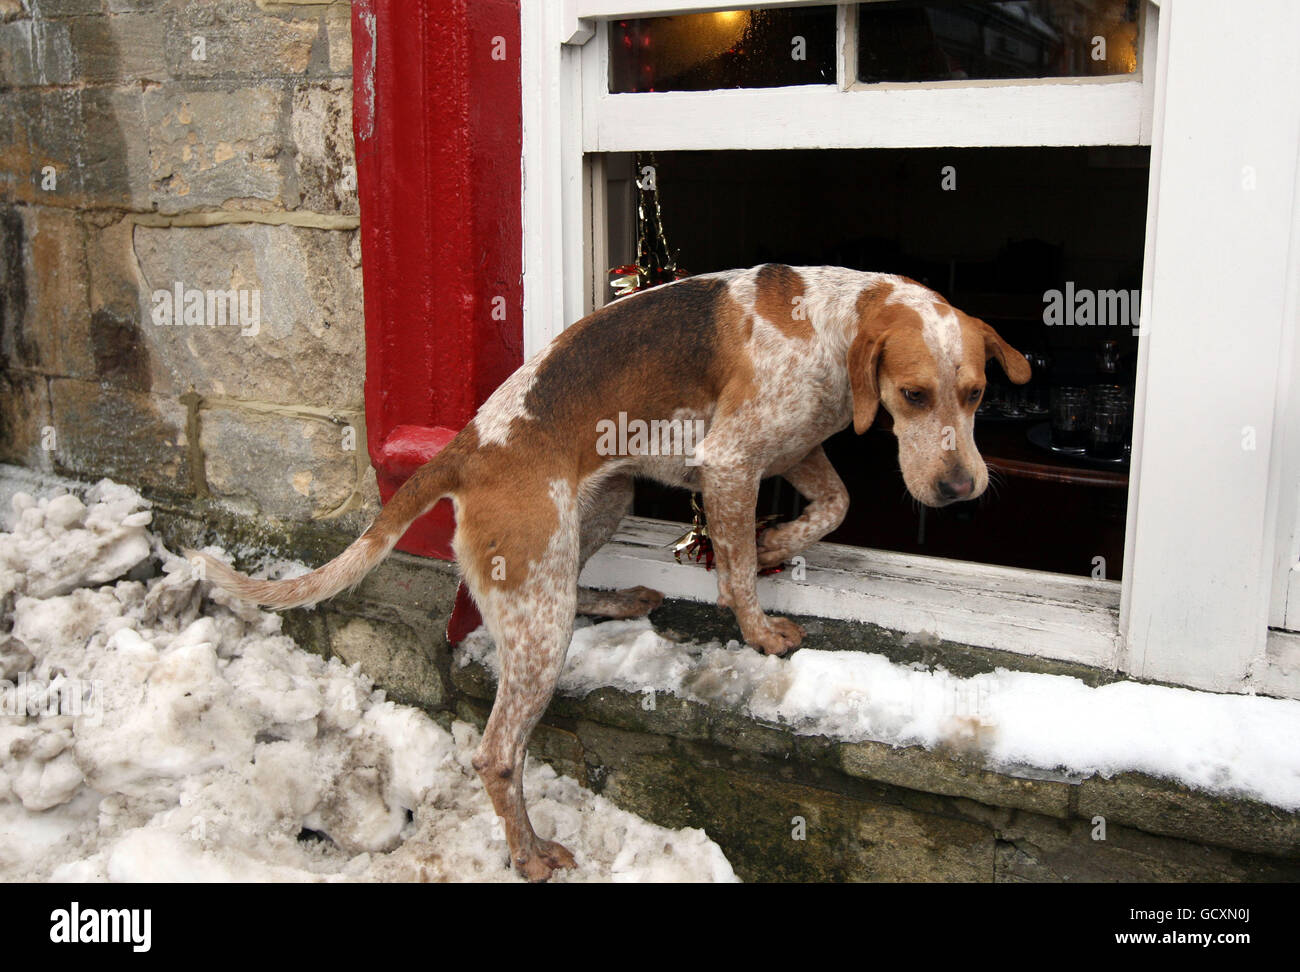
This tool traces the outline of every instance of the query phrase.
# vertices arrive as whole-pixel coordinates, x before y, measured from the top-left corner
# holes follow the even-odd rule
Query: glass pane
[[[834,4],[770,10],[745,10],[611,21],[610,26],[610,91],[615,93],[753,88],[836,83],[835,51],[836,13]]]
[[[1138,0],[1003,0],[999,2],[956,2],[952,0],[895,0],[858,4],[858,80],[867,83],[980,79],[1076,77],[1130,74],[1137,70]]]

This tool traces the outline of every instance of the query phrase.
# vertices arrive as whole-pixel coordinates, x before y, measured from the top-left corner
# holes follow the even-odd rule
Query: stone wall
[[[739,876],[746,881],[1035,882],[1240,882],[1300,880],[1300,816],[1249,800],[1220,797],[1140,773],[1072,778],[1026,766],[1015,775],[987,770],[979,752],[894,746],[796,734],[789,727],[755,720],[735,705],[695,702],[657,692],[651,706],[644,695],[606,687],[582,697],[556,696],[532,740],[529,752],[622,806],[666,827],[701,827],[720,845]],[[446,664],[446,697],[459,717],[483,726],[496,688],[491,672],[474,663],[460,666],[452,656]],[[805,618],[799,621],[824,630],[805,644],[822,649],[878,651],[903,664],[909,657],[883,629]],[[677,602],[655,612],[656,627],[693,632],[722,624],[722,638],[739,638],[739,630],[712,606]],[[368,581],[356,594],[367,604],[401,601],[400,573]],[[971,670],[997,668],[996,660],[967,658]]]
[[[252,520],[298,523],[324,519],[348,535],[378,507],[365,447],[362,288],[351,118],[350,5],[292,0],[0,0],[0,460],[87,480],[108,475],[169,503],[224,507]]]

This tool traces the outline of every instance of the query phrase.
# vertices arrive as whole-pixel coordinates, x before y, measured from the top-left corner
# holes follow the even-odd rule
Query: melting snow
[[[676,643],[659,635],[645,619],[603,622],[576,630],[559,688],[578,697],[604,685],[638,693],[657,692],[735,708],[758,720],[787,727],[800,734],[822,735],[845,741],[877,740],[897,746],[943,747],[981,756],[988,767],[1030,776],[1074,779],[1136,770],[1216,793],[1249,797],[1291,810],[1300,809],[1300,702],[1239,695],[1224,695],[1123,681],[1092,688],[1076,678],[1002,670],[961,679],[945,671],[898,665],[880,654],[804,649],[783,660],[737,645]],[[496,651],[490,638],[481,628],[466,639],[456,654],[459,665],[478,660],[497,673]]]
[[[214,592],[205,597],[187,562],[166,550],[148,529],[151,515],[134,491],[103,480],[84,497],[14,495],[9,531],[0,542],[0,880],[514,880],[499,823],[469,763],[478,734],[463,722],[446,731],[418,710],[388,702],[357,669],[304,652],[280,632],[280,618]],[[1123,681],[1093,689],[1076,679],[1000,670],[966,679],[868,654],[804,649],[784,661],[736,645],[676,643],[639,620],[588,625],[576,631],[560,689],[579,696],[601,686],[674,695],[726,706],[799,733],[927,747],[956,746],[980,755],[991,768],[1071,778],[1136,770],[1217,793],[1255,798],[1291,810],[1300,809],[1300,702],[1206,693]],[[701,830],[672,831],[649,824],[538,763],[530,763],[526,783],[538,832],[573,849],[580,865],[557,880],[735,880],[728,862]],[[482,630],[467,638],[456,657],[496,668],[495,648]]]
[[[0,880],[226,881],[433,880],[515,881],[500,826],[469,761],[478,739],[474,727],[456,722],[449,733],[419,710],[387,701],[358,670],[302,651],[280,631],[280,618],[214,592],[206,599],[187,562],[166,550],[147,528],[152,516],[134,490],[104,480],[88,491],[84,502],[70,493],[40,500],[16,493],[9,533],[0,534],[0,857]],[[686,881],[735,880],[721,850],[701,830],[669,830],[647,823],[539,763],[530,764],[525,782],[537,831],[573,849],[580,866],[556,879],[578,881]]]

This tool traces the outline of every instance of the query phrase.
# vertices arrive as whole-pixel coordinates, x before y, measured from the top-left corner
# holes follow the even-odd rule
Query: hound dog
[[[643,587],[608,593],[578,588],[582,565],[612,534],[631,505],[635,475],[701,491],[716,555],[719,604],[732,608],[747,643],[766,653],[783,654],[799,644],[804,633],[794,622],[765,614],[756,595],[756,569],[780,564],[840,525],[850,498],[820,444],[851,422],[859,434],[869,429],[881,404],[891,414],[906,488],[922,503],[936,507],[981,495],[989,477],[973,438],[974,414],[985,388],[985,363],[995,357],[1015,384],[1029,380],[1030,364],[987,324],[949,305],[939,294],[905,277],[830,267],[767,266],[702,275],[643,291],[604,307],[568,328],[503,382],[459,435],[402,486],[363,535],[327,565],[297,579],[259,582],[207,557],[210,580],[246,600],[279,608],[313,604],[355,584],[391,551],[409,525],[446,496],[454,502],[457,526],[453,546],[461,571],[500,654],[497,697],[473,763],[503,821],[513,864],[532,881],[575,864],[567,848],[536,836],[524,807],[523,770],[527,740],[551,699],[571,639],[575,613],[625,618],[645,615],[661,603],[663,595]],[[692,423],[706,433],[690,455],[638,447],[633,454],[612,454],[599,430],[623,414],[622,421]],[[755,506],[761,478],[783,476],[809,501],[800,517],[756,535]]]

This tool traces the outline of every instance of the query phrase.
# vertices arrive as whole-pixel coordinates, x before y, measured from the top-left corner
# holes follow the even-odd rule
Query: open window
[[[828,542],[1119,581],[1122,572],[1149,159],[1144,146],[657,152],[653,156],[659,210],[679,267],[699,273],[776,261],[792,265],[835,265],[899,273],[931,286],[963,309],[987,321],[1035,364],[1035,379],[1026,387],[1009,385],[995,362],[989,364],[990,387],[977,417],[977,441],[994,477],[994,488],[978,501],[934,511],[914,502],[902,483],[887,414],[862,438],[847,429],[827,442],[827,451],[854,499],[847,518]],[[617,152],[604,157],[609,254],[614,265],[635,260],[633,181],[650,157]],[[681,491],[641,483],[635,512],[659,520],[690,520],[689,501]],[[803,500],[779,478],[765,482],[760,511],[790,518],[799,514]],[[1062,405],[1058,389],[1079,390],[1085,406]],[[1075,307],[1075,293],[1100,295],[1100,303]],[[1086,407],[1115,393],[1116,408]],[[1104,200],[1105,219],[1097,219],[1098,200]]]
[[[627,182],[637,153],[655,153],[669,242],[692,272],[773,260],[840,263],[912,274],[1006,331],[1014,344],[1049,356],[1063,383],[1093,380],[1101,352],[1132,384],[1132,442],[1127,471],[1075,463],[1067,483],[1023,475],[1043,454],[981,440],[1003,475],[1000,501],[921,516],[905,502],[888,523],[848,522],[838,540],[810,551],[805,579],[764,578],[759,591],[770,610],[859,619],[978,645],[1048,655],[1206,688],[1300,693],[1300,653],[1286,632],[1296,563],[1300,446],[1281,426],[1294,411],[1297,239],[1295,185],[1300,130],[1300,71],[1289,48],[1300,10],[1282,0],[1231,10],[1199,0],[881,0],[859,3],[772,2],[749,10],[705,0],[568,0],[558,5],[523,3],[524,183],[524,355],[609,298],[606,271],[627,257]],[[675,564],[663,545],[677,535],[683,500],[643,494],[640,512],[592,565],[608,583],[648,583],[676,596],[712,599],[713,577]],[[1044,326],[1045,292],[1112,291],[1118,325]],[[852,477],[852,451],[888,450],[882,440],[831,443],[840,472]],[[954,164],[957,188],[945,199],[936,167]],[[788,488],[763,501],[797,508]]]
[[[820,4],[607,20],[595,43],[606,56],[585,104],[626,103],[606,95],[713,92],[715,99],[643,98],[625,108],[626,138],[636,141],[642,110],[668,105],[721,122],[733,106],[726,89],[765,90],[768,111],[802,98],[842,117],[860,94],[947,83],[953,96],[979,81],[1019,90],[1016,115],[990,115],[956,147],[902,147],[916,142],[917,118],[834,133],[839,144],[868,140],[878,148],[806,148],[792,132],[784,148],[755,150],[752,132],[716,133],[716,150],[588,153],[593,199],[608,223],[590,225],[592,251],[618,266],[636,259],[636,182],[652,158],[658,205],[679,265],[698,273],[775,261],[795,265],[829,264],[899,273],[929,284],[958,306],[989,321],[1032,360],[1036,376],[1027,390],[993,380],[979,416],[978,442],[994,474],[996,499],[934,511],[910,501],[899,476],[887,416],[861,441],[847,431],[828,442],[828,452],[855,499],[846,522],[827,540],[859,546],[1115,580],[1122,577],[1149,160],[1141,94],[1142,4],[1135,0],[1019,0],[989,3],[895,0],[843,6]],[[1067,110],[1063,83],[1120,84],[1127,102],[1101,101],[1044,145],[1028,145],[1021,112]],[[689,519],[689,504],[680,492],[641,485],[636,512],[657,519]],[[763,511],[792,518],[802,500],[777,478],[764,486]],[[592,305],[604,303],[599,267],[593,266]],[[1075,313],[1075,294],[1091,294],[1094,302]],[[1111,128],[1121,118],[1129,123],[1126,139]],[[953,104],[941,97],[927,111]]]
[[[1048,363],[1058,384],[1098,384],[1102,358],[1126,397],[1128,428],[1137,373],[1138,319],[1103,329],[1045,326],[1044,292],[1094,288],[1136,295],[1142,281],[1152,96],[1143,66],[1154,58],[1154,9],[1137,0],[1021,0],[990,4],[893,0],[860,4],[782,4],[763,9],[719,10],[716,4],[673,4],[673,15],[656,17],[642,5],[578,2],[558,24],[539,14],[532,29],[565,43],[554,69],[561,94],[545,120],[525,112],[525,354],[540,346],[559,328],[610,299],[606,270],[635,258],[632,198],[638,156],[654,153],[664,224],[680,264],[694,273],[771,262],[838,265],[906,274],[930,285]],[[889,627],[916,627],[918,616],[941,637],[1112,665],[1121,596],[1129,483],[1127,454],[1099,463],[1057,452],[1027,433],[1047,424],[1049,383],[992,397],[978,426],[981,449],[995,471],[1000,499],[925,511],[906,499],[888,431],[834,436],[827,449],[855,499],[848,520],[809,560],[805,582],[765,581],[767,602],[800,613],[868,618]],[[680,596],[711,597],[711,578],[673,570],[655,546],[689,516],[689,497],[646,484],[638,491],[636,539],[605,555],[601,569],[653,572],[653,581]],[[802,499],[778,479],[760,495],[761,511],[796,516]],[[533,269],[561,273],[566,285],[545,295],[527,285]],[[995,624],[969,610],[964,591],[994,598]],[[1111,197],[1104,221],[1095,214],[1098,193]]]

